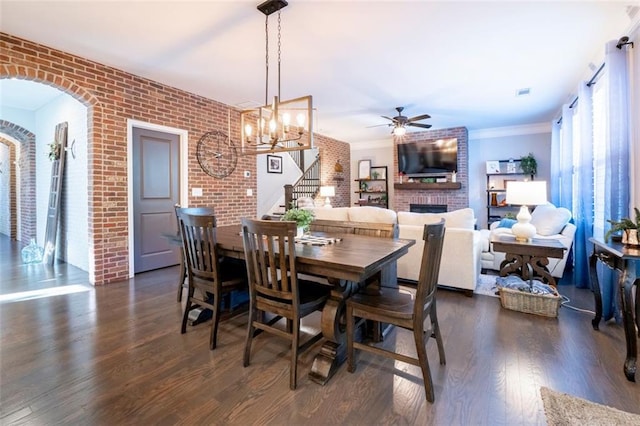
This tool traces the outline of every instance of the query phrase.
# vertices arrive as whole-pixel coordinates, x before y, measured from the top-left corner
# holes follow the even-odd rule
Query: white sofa
[[[571,218],[571,213],[566,208],[557,208],[552,204],[548,204],[537,206],[531,214],[532,218],[531,223],[536,227],[537,233],[533,238],[540,239],[555,239],[559,241],[567,248],[562,259],[557,259],[549,258],[548,268],[551,275],[557,278],[561,278],[563,274],[576,231],[576,226],[569,222]],[[497,252],[492,252],[493,247],[490,243],[491,238],[497,234],[511,234],[511,229],[508,227],[504,227],[506,221],[496,221],[491,224],[489,230],[481,230],[481,242],[482,246],[481,261],[482,269],[487,269],[499,271],[500,265],[505,257],[505,253]]]
[[[468,208],[445,213],[424,213],[396,212],[392,210],[375,207],[366,206],[358,207],[323,208],[323,207],[307,208],[314,211],[316,219],[329,220],[363,222],[394,223],[398,224],[400,238],[414,239],[417,243],[410,248],[408,253],[400,258],[397,265],[398,278],[413,281],[418,280],[422,254],[424,244],[422,238],[425,224],[440,222],[440,218],[445,218],[445,235],[438,284],[445,286],[465,290],[470,296],[475,288],[480,270],[480,258],[481,248],[479,231],[474,230],[476,220],[472,209]]]
[[[441,218],[445,218],[445,235],[438,281],[439,285],[465,290],[467,295],[471,296],[476,286],[481,269],[480,260],[481,248],[480,233],[474,229],[476,220],[472,209],[467,208],[444,213],[420,213],[398,212],[399,237],[416,240],[416,245],[411,248],[408,254],[402,257],[398,262],[398,277],[403,279],[417,281],[424,244],[422,240],[424,225],[439,222]]]

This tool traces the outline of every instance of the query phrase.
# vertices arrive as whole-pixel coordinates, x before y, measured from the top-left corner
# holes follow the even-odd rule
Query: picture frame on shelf
[[[267,173],[274,173],[281,174],[283,173],[282,158],[281,156],[273,155],[267,155]]]
[[[512,160],[510,160],[506,165],[506,172],[510,174],[515,174],[517,170],[516,169],[516,163]]]
[[[486,173],[489,174],[497,174],[501,173],[499,161],[495,161],[489,160],[491,161],[486,161]]]
[[[386,178],[386,167],[371,167],[370,172],[372,180],[373,179],[385,180]]]
[[[371,175],[371,160],[360,160],[358,163],[358,178],[361,179],[369,179]]]

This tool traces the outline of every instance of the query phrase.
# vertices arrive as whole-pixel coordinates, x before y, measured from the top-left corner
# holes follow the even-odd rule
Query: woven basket
[[[500,298],[502,307],[507,309],[549,317],[557,317],[561,302],[561,298],[558,294],[552,295],[544,294],[546,295],[534,294],[528,293],[504,287],[499,287]]]

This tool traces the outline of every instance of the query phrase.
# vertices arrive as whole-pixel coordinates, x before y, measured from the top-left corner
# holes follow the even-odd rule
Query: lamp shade
[[[526,206],[545,204],[547,201],[547,185],[546,181],[512,181],[507,183],[506,194],[506,201],[508,204],[519,205],[528,205]]]
[[[320,196],[323,197],[331,197],[335,196],[335,187],[333,186],[321,186],[320,189]]]

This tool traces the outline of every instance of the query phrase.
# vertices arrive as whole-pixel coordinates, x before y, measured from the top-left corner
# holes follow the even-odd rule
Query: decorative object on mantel
[[[523,172],[528,175],[536,175],[537,171],[537,162],[533,154],[531,152],[526,156],[521,157],[520,162],[520,166]]]
[[[266,53],[265,72],[265,105],[241,112],[242,154],[257,154],[312,149],[313,145],[312,95],[282,101],[280,84],[281,54],[281,10],[289,4],[284,0],[268,0],[256,7],[265,15],[265,30],[266,36],[265,49]],[[277,41],[277,95],[273,97],[273,101],[270,105],[268,101],[269,91],[269,15],[278,12]],[[297,123],[291,123],[294,118]]]
[[[621,232],[621,242],[624,244],[636,246],[640,245],[639,233],[640,227],[640,210],[636,207],[634,207],[635,217],[635,223],[629,218],[623,218],[619,221],[607,220],[612,226],[605,236],[605,241],[609,241],[609,239],[615,232]]]
[[[315,217],[313,211],[304,209],[297,209],[292,202],[292,208],[288,209],[281,218],[282,221],[295,221],[297,225],[297,237],[303,236],[308,230],[311,223]]]

